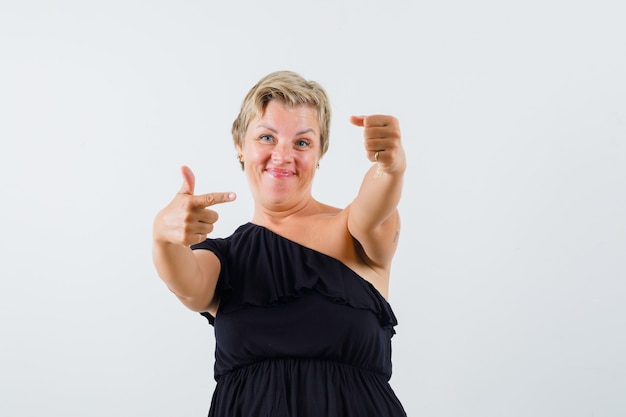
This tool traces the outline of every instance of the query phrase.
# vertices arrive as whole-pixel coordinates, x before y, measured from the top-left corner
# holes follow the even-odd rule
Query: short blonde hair
[[[322,86],[316,82],[307,80],[295,72],[289,71],[276,71],[265,76],[254,85],[243,100],[239,114],[233,123],[232,134],[235,145],[243,146],[244,137],[250,122],[253,118],[263,114],[268,103],[274,99],[288,106],[310,105],[316,110],[320,129],[320,157],[325,154],[329,146],[329,135],[331,115],[330,103],[326,92]]]

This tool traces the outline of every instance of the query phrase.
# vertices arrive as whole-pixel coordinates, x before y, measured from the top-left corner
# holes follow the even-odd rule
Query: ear
[[[238,143],[235,147],[237,152],[237,159],[241,166],[241,170],[245,170],[245,168],[243,156],[243,148]]]

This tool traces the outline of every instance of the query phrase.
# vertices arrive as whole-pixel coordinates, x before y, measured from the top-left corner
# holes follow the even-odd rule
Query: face
[[[289,210],[305,204],[310,200],[312,182],[320,155],[320,129],[315,109],[307,104],[289,108],[276,101],[270,101],[267,105],[264,113],[251,120],[245,135],[242,147],[238,146],[238,152],[242,155],[247,178],[256,203],[273,210]]]

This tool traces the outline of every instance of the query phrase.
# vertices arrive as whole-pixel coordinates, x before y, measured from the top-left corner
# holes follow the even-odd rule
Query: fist
[[[401,134],[398,120],[395,117],[386,115],[372,115],[368,116],[351,116],[350,120],[353,125],[363,127],[364,145],[368,159],[373,162],[377,162],[382,170],[390,171],[399,169],[403,170],[405,165],[405,160],[404,153],[401,142]]]
[[[198,195],[194,195],[195,177],[190,168],[184,166],[180,169],[184,180],[181,188],[171,202],[157,214],[154,222],[153,233],[155,241],[189,246],[204,241],[209,233],[213,231],[214,224],[218,219],[217,212],[209,208],[214,205],[235,200],[235,193],[229,192],[221,192]]]

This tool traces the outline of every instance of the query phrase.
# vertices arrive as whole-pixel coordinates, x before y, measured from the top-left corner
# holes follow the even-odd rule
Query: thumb
[[[181,171],[183,178],[183,183],[179,191],[180,194],[186,194],[193,195],[195,186],[195,176],[189,167],[185,166],[181,166]]]
[[[350,121],[353,125],[363,127],[364,125],[365,116],[354,116],[354,115],[350,117]]]

